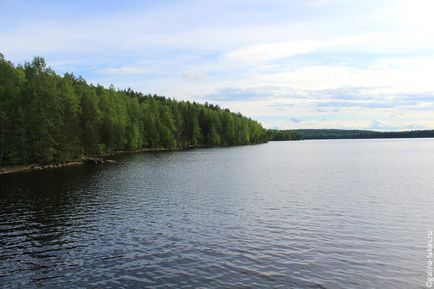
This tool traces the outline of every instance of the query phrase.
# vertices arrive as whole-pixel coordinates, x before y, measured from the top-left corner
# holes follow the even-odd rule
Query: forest
[[[301,138],[300,134],[296,133],[295,131],[289,130],[284,130],[272,129],[267,130],[268,140],[273,141],[277,141],[296,140],[300,140]]]
[[[115,90],[113,86],[106,88],[100,85],[89,84],[82,78],[69,73],[60,76],[47,66],[43,58],[37,56],[30,62],[15,66],[0,54],[0,165],[59,163],[79,159],[85,156],[122,151],[131,151],[143,149],[175,149],[205,146],[209,147],[253,144],[267,142],[267,131],[256,121],[215,105],[176,100],[154,95],[147,95],[131,90]]]
[[[301,139],[359,139],[382,138],[430,138],[434,137],[434,130],[425,130],[403,131],[385,131],[355,130],[328,129],[295,129],[297,130],[292,130],[292,132],[299,135]]]
[[[434,130],[424,130],[402,131],[387,131],[355,130],[333,129],[304,129],[282,130],[271,129],[267,131],[268,139],[270,141],[304,140],[325,139],[361,139],[384,138],[434,138]]]

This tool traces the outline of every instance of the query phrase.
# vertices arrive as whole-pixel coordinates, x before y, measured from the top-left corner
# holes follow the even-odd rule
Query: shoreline
[[[82,161],[72,161],[68,162],[60,163],[41,165],[36,164],[26,165],[10,166],[4,167],[0,167],[0,175],[5,174],[34,171],[44,170],[52,168],[70,167],[75,166],[80,166],[86,164]]]
[[[91,166],[103,164],[116,163],[116,161],[110,159],[109,157],[118,155],[127,154],[142,153],[163,152],[178,151],[195,149],[204,148],[211,148],[208,146],[198,145],[200,146],[193,146],[181,148],[172,149],[164,148],[145,148],[136,150],[124,151],[116,151],[108,153],[93,155],[86,157],[83,156],[81,160],[73,160],[61,163],[36,164],[32,164],[0,167],[0,175],[7,174],[23,172],[27,172],[66,167],[81,166],[86,165]],[[239,145],[240,146],[263,144],[264,143],[251,143],[253,144]],[[230,146],[215,146],[218,147],[232,147]]]
[[[146,148],[144,149],[135,150],[129,151],[116,151],[109,153],[105,153],[101,154],[93,155],[86,157],[83,156],[81,160],[73,160],[61,163],[35,164],[18,165],[14,166],[8,166],[0,167],[0,175],[5,174],[24,172],[37,171],[56,168],[71,167],[75,166],[92,165],[96,165],[109,163],[113,163],[117,162],[108,158],[108,157],[117,155],[126,154],[140,153],[145,152],[153,152],[176,151],[165,148]],[[182,148],[185,149],[191,149],[189,148]],[[180,148],[175,150],[181,150]]]

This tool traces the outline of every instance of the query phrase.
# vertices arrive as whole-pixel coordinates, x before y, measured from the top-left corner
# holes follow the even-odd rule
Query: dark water
[[[11,288],[217,288],[425,288],[427,259],[427,232],[434,229],[434,140],[358,140],[278,142],[254,146],[195,150],[170,153],[129,155],[120,157],[117,164],[94,167],[82,167],[0,176],[0,287]]]

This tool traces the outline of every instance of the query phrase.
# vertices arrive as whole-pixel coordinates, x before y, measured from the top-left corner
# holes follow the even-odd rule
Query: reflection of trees
[[[96,195],[86,189],[93,187],[94,177],[98,172],[100,168],[92,167],[73,167],[59,169],[4,175],[0,175],[0,207],[0,262],[0,284],[2,277],[9,281],[5,284],[24,284],[30,282],[38,284],[38,279],[43,285],[43,279],[55,277],[62,268],[74,265],[73,256],[70,255],[71,250],[79,249],[81,241],[76,233],[82,228],[87,227],[86,208],[89,210],[87,203],[92,203]]]

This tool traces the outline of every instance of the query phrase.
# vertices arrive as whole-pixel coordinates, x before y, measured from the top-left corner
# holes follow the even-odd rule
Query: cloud
[[[333,3],[333,1],[331,0],[305,0],[306,4],[309,6],[319,6],[317,7],[329,5]]]
[[[421,130],[429,128],[429,127],[423,125],[410,123],[412,124],[405,124],[389,123],[377,120],[375,120],[370,123],[368,129],[383,131],[389,131],[410,130]]]
[[[225,54],[224,58],[230,61],[249,62],[264,62],[269,61],[296,56],[297,55],[304,54],[312,52],[325,45],[326,44],[316,41],[305,40],[305,41],[284,42],[272,43],[266,43],[242,48],[234,50]]]
[[[217,91],[214,93],[203,96],[203,99],[209,100],[211,101],[215,100],[224,101],[242,101],[263,100],[272,97],[272,91],[266,87],[259,88],[250,88],[246,89],[236,88],[227,88]]]
[[[191,71],[191,70],[189,71],[184,71],[182,75],[183,79],[187,82],[191,82],[204,81],[209,80],[209,77],[207,73],[205,72],[195,71]]]
[[[143,67],[139,66],[123,66],[119,67],[109,67],[101,69],[99,71],[104,74],[115,75],[119,75],[138,74],[145,74],[152,73],[156,71],[154,68]]]
[[[391,55],[413,51],[417,51],[421,52],[434,49],[434,39],[427,37],[432,31],[428,29],[422,30],[405,30],[394,32],[385,32],[365,33],[353,35],[345,37],[332,38],[325,40],[301,40],[281,42],[271,42],[247,46],[230,51],[224,54],[224,60],[251,63],[268,62],[286,58],[289,58],[306,54],[322,51],[330,53],[332,51],[336,52],[355,53],[386,53]]]

